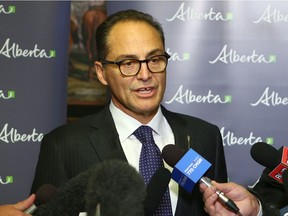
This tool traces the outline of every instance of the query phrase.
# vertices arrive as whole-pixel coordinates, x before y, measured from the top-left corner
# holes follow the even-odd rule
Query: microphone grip
[[[26,214],[31,214],[31,215],[36,212],[37,208],[38,207],[34,204],[33,204],[23,212]]]
[[[234,212],[236,214],[241,215],[239,211],[240,211],[236,204],[230,199],[226,197],[224,193],[218,190],[216,190],[216,194],[218,195],[218,198],[220,201],[222,203],[230,210]],[[207,177],[201,177],[200,181],[206,185],[207,187],[211,187],[211,180]]]

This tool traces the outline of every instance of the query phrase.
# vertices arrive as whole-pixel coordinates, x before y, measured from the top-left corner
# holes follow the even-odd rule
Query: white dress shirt
[[[109,107],[118,132],[121,145],[129,164],[133,167],[139,172],[139,163],[140,155],[142,144],[133,134],[136,129],[142,125],[140,122],[125,113],[119,109],[111,102]],[[157,113],[153,118],[147,125],[153,129],[153,137],[158,148],[159,148],[161,152],[165,145],[170,144],[175,144],[174,135],[171,128],[162,113],[160,106]],[[172,179],[169,184],[171,202],[172,206],[173,216],[175,213],[178,196],[178,187],[177,183]],[[172,168],[163,161],[165,167],[172,171]]]

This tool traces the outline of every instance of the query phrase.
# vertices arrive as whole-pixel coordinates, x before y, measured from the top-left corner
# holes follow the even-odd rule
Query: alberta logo
[[[283,13],[278,9],[275,8],[274,11],[271,7],[269,4],[263,13],[257,20],[253,21],[255,23],[260,23],[261,21],[269,23],[277,23],[282,22],[287,23],[288,21],[288,15],[287,13]]]
[[[171,52],[169,48],[167,48],[166,52],[171,56],[169,60],[174,61],[186,61],[190,60],[190,54],[189,52],[185,52],[181,54],[182,53],[175,52]]]
[[[13,99],[17,96],[15,96],[15,91],[13,90],[9,90],[6,92],[5,92],[2,90],[0,90],[0,101],[2,99],[6,100]]]
[[[26,142],[41,142],[42,139],[44,135],[41,133],[37,132],[35,128],[29,133],[27,134],[23,133],[19,133],[19,131],[15,128],[10,128],[8,124],[9,123],[6,123],[3,128],[0,132],[0,144],[1,142],[1,141],[7,143]]]
[[[13,6],[11,5],[7,7],[5,7],[2,5],[0,5],[0,14],[11,14],[16,13],[16,6]]]
[[[262,54],[259,54],[254,50],[248,54],[240,54],[234,49],[229,49],[227,44],[225,44],[220,52],[217,57],[213,60],[209,61],[210,64],[214,64],[218,62],[222,62],[226,64],[243,63],[264,63],[268,64],[271,63],[275,63],[277,59],[276,56],[277,55],[271,54],[267,56],[266,56]]]
[[[14,42],[14,43],[10,41],[10,38],[7,38],[2,47],[0,47],[0,55],[2,55],[8,58],[17,58],[21,57],[30,58],[55,58],[56,56],[56,52],[55,50],[51,50],[47,51],[44,49],[40,49],[36,43],[32,49],[24,49],[18,44]]]
[[[14,179],[13,180],[13,176],[6,176],[6,177],[4,180],[0,175],[0,184],[4,185],[8,184],[12,184]]]
[[[246,145],[251,146],[256,143],[258,142],[262,142],[264,139],[266,143],[272,145],[274,144],[274,139],[273,137],[269,137],[263,138],[259,136],[255,136],[253,132],[249,132],[249,135],[245,137],[240,136],[233,132],[228,130],[227,131],[225,127],[222,127],[220,131],[222,136],[223,141],[223,145],[225,146],[242,145]]]
[[[287,106],[288,104],[288,98],[287,96],[285,97],[279,95],[281,94],[275,91],[271,90],[270,91],[270,87],[266,87],[266,88],[260,97],[256,102],[250,104],[250,105],[256,107],[254,106],[264,105],[269,107],[270,106],[274,107],[277,106]]]
[[[172,98],[165,101],[166,104],[170,104],[174,102],[176,102],[182,104],[200,103],[217,104],[222,104],[231,103],[232,101],[232,96],[230,95],[223,95],[215,94],[210,90],[204,95],[198,95],[194,94],[192,90],[187,89],[183,89],[183,85],[181,85],[176,92]]]
[[[203,12],[204,11],[198,11],[193,8],[189,6],[186,7],[185,3],[183,1],[175,13],[172,17],[167,19],[168,22],[171,22],[175,20],[188,21],[196,20],[203,21],[229,21],[233,20],[234,17],[233,13],[229,12],[225,13],[219,12],[213,11],[215,10],[211,7],[208,12],[208,10]]]

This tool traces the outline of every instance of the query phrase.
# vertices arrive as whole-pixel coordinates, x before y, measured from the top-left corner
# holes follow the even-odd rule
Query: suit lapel
[[[108,106],[106,106],[98,115],[97,114],[91,123],[90,126],[91,130],[92,128],[92,133],[90,133],[89,137],[88,137],[100,161],[103,161],[111,159],[117,159],[127,161],[127,160],[123,151],[121,145],[117,131],[114,123]]]
[[[189,149],[189,145],[187,137],[190,136],[188,132],[187,126],[187,122],[183,119],[180,119],[178,115],[176,117],[175,113],[169,111],[163,107],[160,108],[162,108],[162,112],[165,117],[167,120],[173,132],[175,140],[175,144],[185,150]]]
[[[188,150],[191,146],[190,142],[187,137],[189,136],[191,140],[191,135],[189,134],[188,127],[188,123],[183,118],[179,118],[179,115],[167,110],[163,107],[162,106],[162,110],[163,114],[167,120],[174,134],[175,141],[175,145],[176,145],[185,150]],[[193,214],[190,213],[195,210],[193,206],[191,206],[191,201],[192,195],[184,190],[183,188],[179,186],[179,193],[175,216],[189,215],[193,215]],[[194,215],[198,215],[200,215],[198,213]]]

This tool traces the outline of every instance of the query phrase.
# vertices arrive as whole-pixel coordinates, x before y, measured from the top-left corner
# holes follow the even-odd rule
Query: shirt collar
[[[140,122],[125,113],[114,105],[112,101],[111,102],[109,108],[116,126],[117,131],[119,135],[119,138],[121,143],[131,135],[136,129],[142,125]],[[161,110],[160,105],[156,114],[153,118],[147,125],[151,127],[154,131],[155,132],[160,135],[164,133],[163,131],[163,127],[161,127],[161,126],[164,121],[164,117]]]

